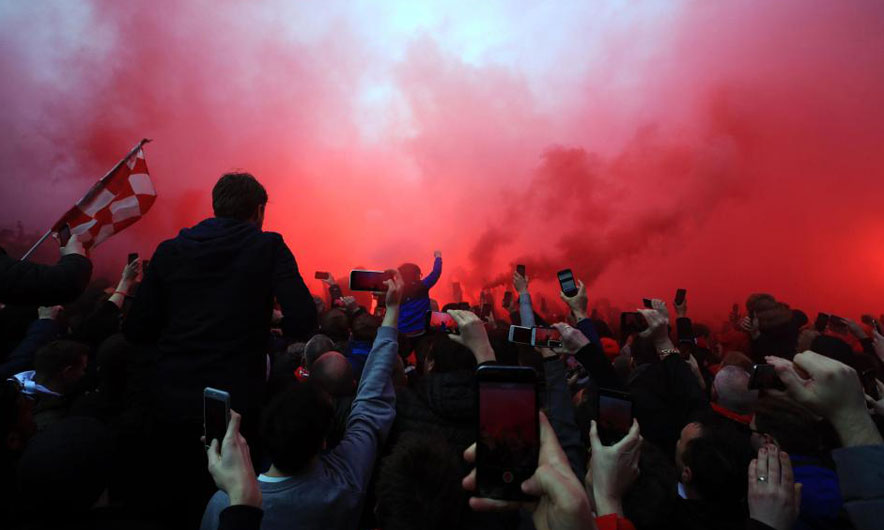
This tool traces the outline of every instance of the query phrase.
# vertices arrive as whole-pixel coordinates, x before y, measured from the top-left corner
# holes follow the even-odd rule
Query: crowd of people
[[[0,519],[2,528],[182,528],[207,530],[536,528],[541,529],[755,529],[882,528],[877,513],[884,508],[884,383],[884,340],[877,318],[815,320],[769,294],[753,294],[715,329],[690,320],[687,298],[672,306],[657,298],[640,310],[642,326],[622,325],[618,317],[592,309],[586,287],[578,281],[576,294],[560,294],[570,313],[559,322],[533,307],[528,274],[513,272],[513,295],[501,309],[450,304],[440,308],[430,293],[444,271],[441,251],[427,276],[412,262],[390,270],[385,291],[362,305],[329,275],[326,292],[311,294],[283,237],[262,229],[268,193],[251,174],[222,175],[211,193],[214,216],[160,244],[144,268],[138,258],[125,265],[117,286],[91,284],[92,263],[75,235],[62,246],[55,266],[20,261],[0,250]],[[521,487],[531,502],[481,498],[476,490],[477,367],[494,364],[534,368],[541,403],[539,465]],[[599,395],[613,390],[630,396],[633,424],[618,440],[600,438]],[[223,438],[205,439],[203,392],[207,386],[230,394],[230,420]],[[554,327],[561,335],[561,348],[537,348],[508,341],[509,325]],[[428,310],[446,311],[457,323],[457,335],[426,327]],[[763,373],[773,374],[774,384],[755,385]]]

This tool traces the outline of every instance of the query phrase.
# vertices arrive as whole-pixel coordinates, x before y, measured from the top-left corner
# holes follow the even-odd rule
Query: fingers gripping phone
[[[562,346],[562,338],[561,334],[557,329],[553,328],[535,327],[533,330],[533,336],[532,345],[541,347],[554,348],[558,348]]]
[[[519,264],[516,266],[516,270],[519,274],[521,276],[524,278],[526,275],[526,266],[523,264]]]
[[[392,279],[392,275],[388,272],[384,271],[356,270],[351,270],[350,275],[349,283],[351,291],[361,291],[386,292],[387,288],[384,282],[387,280]]]
[[[205,444],[208,449],[213,439],[217,439],[221,443],[225,436],[230,418],[230,396],[228,392],[209,387],[204,388],[204,424]]]
[[[574,297],[579,291],[579,290],[574,279],[572,271],[569,269],[564,269],[557,273],[558,280],[560,284],[562,292],[568,297]]]
[[[129,253],[127,259],[127,263],[130,264],[137,260],[139,256],[140,255],[136,252],[132,253]]]
[[[610,389],[600,388],[598,396],[598,429],[599,437],[603,444],[610,445],[618,442],[628,433],[633,421],[633,406],[632,399],[630,394]]]
[[[537,468],[540,443],[538,414],[537,377],[533,368],[487,365],[479,368],[476,373],[477,419],[476,475],[478,496],[506,500],[527,500],[532,499],[521,491],[522,482],[531,477]]]
[[[621,334],[625,337],[635,333],[639,333],[647,329],[648,325],[646,320],[642,314],[637,312],[625,312],[621,314]]]
[[[761,390],[765,389],[780,390],[785,390],[786,387],[776,374],[775,367],[769,364],[755,364],[752,369],[748,386],[749,390]]]
[[[456,321],[454,319],[450,314],[443,312],[427,311],[426,318],[427,328],[436,331],[440,331],[449,334],[459,335],[459,328]]]

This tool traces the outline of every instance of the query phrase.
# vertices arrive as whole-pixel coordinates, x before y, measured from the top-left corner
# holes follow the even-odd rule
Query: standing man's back
[[[154,254],[124,328],[125,335],[134,342],[156,344],[158,354],[155,378],[151,385],[160,408],[192,418],[201,418],[202,388],[211,386],[231,392],[233,408],[245,412],[260,405],[266,369],[265,359],[274,297],[279,301],[284,315],[283,330],[294,338],[303,338],[316,327],[316,310],[311,296],[298,270],[294,257],[279,234],[261,231],[267,195],[260,183],[249,174],[228,174],[221,177],[213,190],[214,217],[181,231],[177,237],[161,243]]]

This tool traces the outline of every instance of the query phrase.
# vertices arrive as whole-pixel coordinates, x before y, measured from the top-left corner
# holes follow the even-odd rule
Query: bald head
[[[336,397],[353,395],[355,389],[354,376],[351,364],[344,355],[335,351],[329,351],[319,356],[310,370],[310,379],[331,395]]]
[[[751,412],[758,397],[758,390],[749,390],[748,385],[750,377],[749,372],[738,366],[731,365],[723,367],[716,375],[713,384],[713,397],[718,404],[731,411],[741,414],[747,414]]]

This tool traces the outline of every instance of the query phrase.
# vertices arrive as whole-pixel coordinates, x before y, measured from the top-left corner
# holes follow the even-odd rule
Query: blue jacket
[[[401,303],[399,320],[398,325],[399,331],[406,334],[424,331],[426,323],[425,318],[426,313],[430,308],[429,290],[437,283],[442,271],[442,261],[441,257],[435,258],[433,269],[430,274],[421,280],[423,287],[417,294],[405,300]]]

